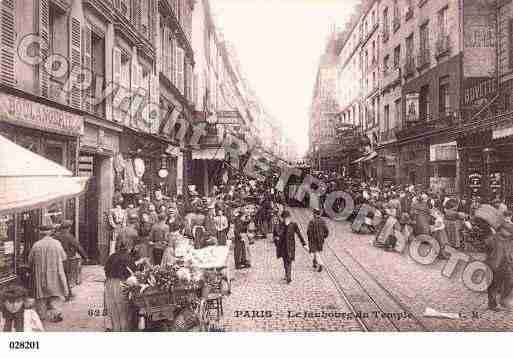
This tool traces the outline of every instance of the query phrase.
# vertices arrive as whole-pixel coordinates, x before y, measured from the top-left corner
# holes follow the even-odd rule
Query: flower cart
[[[145,331],[197,331],[205,327],[201,321],[205,316],[202,312],[205,308],[204,298],[205,294],[205,284],[201,273],[189,268],[174,266],[148,266],[144,270],[136,272],[127,281],[127,294],[135,314],[138,319],[138,329]]]

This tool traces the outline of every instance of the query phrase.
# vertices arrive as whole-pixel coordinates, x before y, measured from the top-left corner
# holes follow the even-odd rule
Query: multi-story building
[[[345,83],[354,75],[353,64],[355,60],[353,53],[360,53],[361,67],[361,89],[359,97],[355,98],[351,86],[345,86],[339,95],[342,123],[354,123],[350,114],[354,103],[359,103],[362,110],[362,126],[370,142],[371,153],[364,160],[369,161],[371,171],[366,173],[366,177],[378,178],[379,182],[390,181],[419,184],[436,189],[444,188],[449,192],[454,192],[462,185],[462,165],[458,159],[456,148],[465,136],[457,136],[451,131],[466,121],[474,120],[476,113],[484,103],[483,99],[465,95],[472,87],[493,75],[496,60],[493,56],[492,40],[494,12],[501,13],[492,3],[472,0],[457,2],[438,0],[377,0],[369,2],[349,34],[340,52],[339,59],[339,80]],[[348,40],[355,37],[360,32],[360,42]],[[508,6],[507,2],[499,6],[503,9]]]
[[[337,141],[335,137],[339,111],[339,107],[337,97],[338,72],[337,65],[337,47],[340,40],[339,34],[333,29],[329,39],[324,53],[321,57],[316,77],[310,111],[309,136],[309,157],[313,167],[321,170],[335,169],[339,166],[333,153],[336,148]]]
[[[74,232],[92,259],[102,262],[108,257],[112,232],[107,219],[115,201],[122,200],[124,206],[135,204],[142,195],[154,196],[157,190],[166,195],[185,194],[189,183],[197,184],[206,194],[216,175],[212,175],[225,158],[221,142],[226,125],[243,132],[242,124],[251,123],[247,98],[238,68],[216,31],[208,11],[208,1],[175,0],[46,0],[30,1],[0,1],[0,135],[69,169],[74,175],[89,176],[87,192],[79,196],[0,216],[0,222],[10,226],[6,233],[14,244],[14,253],[0,253],[0,283],[16,275],[16,267],[23,264],[36,237],[38,227],[41,223],[69,219],[74,222]],[[200,166],[194,159],[211,159],[212,151],[205,155],[202,151],[209,148],[209,141],[214,141],[215,151],[223,151],[222,156],[213,155],[214,162],[202,167],[201,177],[197,171]],[[193,125],[206,123],[206,133],[197,147],[193,142]]]

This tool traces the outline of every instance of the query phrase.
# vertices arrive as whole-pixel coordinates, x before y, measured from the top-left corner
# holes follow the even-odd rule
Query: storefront
[[[403,145],[400,147],[399,158],[399,176],[400,184],[411,184],[423,186],[427,188],[429,184],[429,144],[419,141]]]
[[[160,190],[164,196],[171,196],[177,194],[177,174],[179,170],[177,160],[180,155],[179,149],[173,146],[169,140],[162,136],[136,131],[126,127],[121,135],[119,153],[114,157],[115,190],[120,192],[124,196],[125,206],[136,201],[144,195],[154,196],[156,190]]]
[[[457,160],[457,144],[455,140],[451,142],[436,144],[431,144],[429,148],[430,172],[429,177],[430,189],[438,193],[443,190],[448,194],[455,194],[456,190],[457,168],[456,164]]]
[[[119,150],[119,135],[122,130],[121,126],[88,116],[85,121],[84,135],[81,139],[80,146],[78,169],[78,175],[89,177],[87,192],[79,196],[79,209],[78,217],[80,242],[88,254],[89,258],[102,263],[107,259],[110,230],[105,219],[111,208],[114,189],[114,177],[113,160],[114,156]]]
[[[84,128],[82,116],[75,111],[63,106],[63,109],[52,107],[41,102],[38,97],[27,95],[21,97],[0,92],[0,135],[20,146],[46,158],[68,169],[72,174],[77,174],[77,165],[79,142],[79,136],[83,134]],[[75,235],[78,235],[77,216],[78,218],[77,198],[72,198],[37,207],[28,207],[22,211],[17,211],[6,214],[0,216],[0,282],[13,278],[26,264],[29,252],[32,246],[37,239],[37,227],[42,224],[58,223],[65,219],[73,220]]]

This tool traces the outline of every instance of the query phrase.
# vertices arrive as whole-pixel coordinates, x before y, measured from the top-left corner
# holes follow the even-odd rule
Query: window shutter
[[[114,47],[113,50],[113,81],[116,86],[124,85],[121,78],[121,66],[122,68],[121,59],[121,51],[118,47]],[[118,122],[122,122],[123,118],[123,113],[117,108],[113,108],[113,117],[114,121]]]
[[[82,29],[82,62],[85,69],[92,69],[92,36],[90,24],[86,24]],[[95,84],[94,79],[90,87],[84,91],[83,104],[83,109],[90,112],[92,111],[92,107],[90,98],[94,94],[93,92],[95,88]]]
[[[40,56],[44,59],[48,58],[49,52],[49,5],[48,0],[39,0],[38,17],[38,29],[39,35],[42,41],[39,48]],[[45,97],[49,97],[49,77],[48,73],[44,69],[43,63],[38,66],[39,83],[39,87],[40,95]]]
[[[16,30],[15,12],[16,6],[16,0],[4,0],[0,2],[1,21],[0,26],[0,81],[1,83],[13,86],[16,84],[15,73],[15,56]]]
[[[77,17],[71,16],[70,19],[70,58],[72,73],[76,73],[81,71],[81,67],[82,63],[81,59],[82,55],[81,45],[82,29],[81,22]],[[78,88],[72,84],[72,88],[70,90],[70,105],[77,108],[81,108],[82,102],[82,92],[80,88]]]
[[[177,70],[178,72],[177,65],[177,42],[175,38],[172,38],[171,41],[171,74],[172,76],[171,81],[175,87],[178,87],[177,82]]]

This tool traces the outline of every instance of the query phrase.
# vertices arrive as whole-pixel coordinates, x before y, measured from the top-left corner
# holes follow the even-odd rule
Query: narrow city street
[[[312,269],[311,257],[298,243],[292,275],[293,280],[290,285],[285,284],[282,262],[276,258],[276,249],[270,237],[257,241],[251,246],[252,258],[252,268],[234,271],[232,255],[229,260],[233,276],[232,293],[224,299],[224,314],[222,325],[224,331],[451,331],[492,331],[509,329],[513,324],[513,314],[505,311],[497,313],[486,310],[486,294],[472,292],[463,285],[460,267],[450,279],[441,275],[445,260],[426,267],[417,263],[406,254],[386,252],[372,246],[372,235],[353,235],[347,222],[327,221],[331,234],[326,243],[324,251],[325,270],[320,274]],[[47,331],[104,331],[107,320],[103,315],[103,291],[104,275],[102,266],[85,266],[82,275],[82,284],[74,289],[75,297],[73,301],[64,305],[64,321],[60,323],[44,323]],[[310,218],[310,211],[302,208],[292,208],[293,219],[299,224],[301,232],[306,236],[306,227]],[[423,314],[428,307],[444,312],[459,314],[460,319],[427,318]]]

